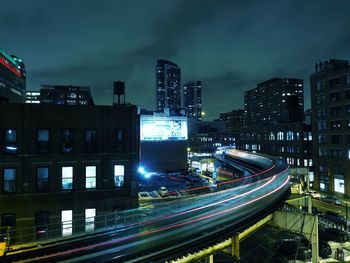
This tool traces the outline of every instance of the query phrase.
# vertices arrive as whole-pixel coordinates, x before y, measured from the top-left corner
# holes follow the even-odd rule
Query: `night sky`
[[[0,11],[0,47],[10,54],[15,54],[24,60],[27,70],[27,90],[38,90],[41,84],[66,84],[90,86],[96,104],[112,104],[112,84],[114,80],[122,80],[126,82],[126,101],[154,110],[155,98],[155,65],[158,58],[167,59],[179,65],[182,70],[182,81],[195,80],[203,80],[203,109],[207,114],[207,119],[217,118],[219,113],[243,107],[243,91],[256,87],[257,83],[273,77],[288,77],[303,78],[305,85],[305,101],[306,109],[310,107],[309,75],[314,71],[314,63],[319,60],[333,58],[350,59],[350,1],[346,0],[315,1],[301,0],[252,1],[224,0],[201,1],[181,0],[158,0],[96,1],[76,0],[72,1],[24,0],[2,0]]]

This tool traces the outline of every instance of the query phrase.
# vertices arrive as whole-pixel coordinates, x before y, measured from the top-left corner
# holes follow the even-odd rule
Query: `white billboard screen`
[[[169,140],[172,141],[187,140],[187,117],[161,117],[145,116],[141,116],[141,121],[140,130],[141,134],[140,137],[141,141],[165,141]]]

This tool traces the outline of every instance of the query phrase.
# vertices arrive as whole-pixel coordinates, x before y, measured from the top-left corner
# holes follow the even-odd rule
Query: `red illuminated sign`
[[[7,59],[1,56],[0,57],[0,63],[6,67],[14,73],[19,77],[22,77],[20,70],[10,64]]]

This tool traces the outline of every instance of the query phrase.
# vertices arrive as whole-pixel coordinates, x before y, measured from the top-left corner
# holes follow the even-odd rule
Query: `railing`
[[[172,214],[185,211],[195,207],[199,203],[205,203],[210,204],[215,197],[219,198],[220,192],[214,192],[210,194],[196,195],[165,201],[153,202],[151,206],[147,207],[141,207],[133,209],[117,211],[114,213],[85,218],[85,214],[75,214],[73,220],[61,222],[58,215],[55,219],[59,222],[43,225],[39,225],[34,227],[20,228],[14,228],[10,227],[0,228],[0,242],[6,241],[8,248],[25,244],[30,246],[31,243],[57,241],[57,239],[75,238],[83,235],[105,231],[120,229],[154,221],[155,219],[160,220]],[[228,184],[231,186],[237,186],[235,181],[235,184]]]

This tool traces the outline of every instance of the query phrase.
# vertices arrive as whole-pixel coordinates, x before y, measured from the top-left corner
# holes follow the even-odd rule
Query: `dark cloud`
[[[126,80],[126,97],[128,101],[150,109],[154,107],[155,65],[157,58],[169,59],[182,67],[183,81],[195,79],[203,81],[203,105],[210,119],[217,117],[219,113],[242,107],[244,91],[255,87],[257,83],[273,77],[291,77],[304,79],[306,107],[310,107],[309,76],[313,71],[314,63],[320,59],[339,58],[349,59],[350,26],[350,2],[346,0],[333,1],[271,0],[266,1],[254,0],[250,1],[156,0],[140,1],[134,0],[74,1],[64,0],[58,1],[36,0],[3,0],[0,12],[1,48],[24,59],[27,69],[27,89],[38,89],[42,83],[83,85],[91,86],[96,104],[111,104],[112,84],[114,80]]]

